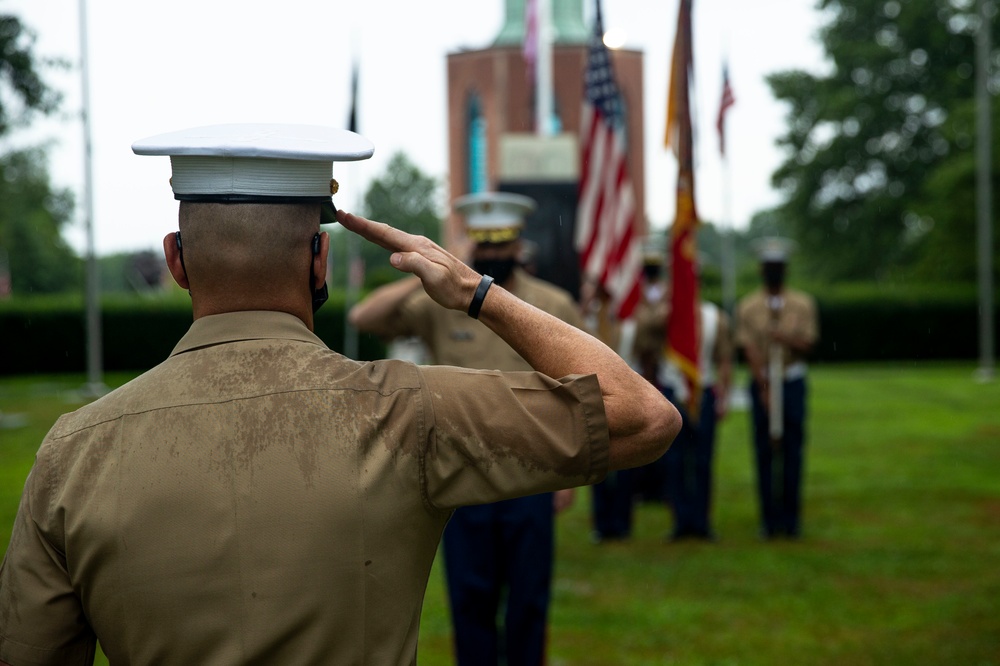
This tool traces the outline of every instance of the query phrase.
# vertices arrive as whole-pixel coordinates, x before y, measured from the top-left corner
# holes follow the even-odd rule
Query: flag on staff
[[[642,260],[634,191],[628,172],[625,117],[620,93],[614,79],[609,51],[603,42],[603,25],[600,9],[600,0],[597,0],[594,30],[590,38],[587,64],[585,69],[583,111],[581,117],[581,175],[575,237],[575,244],[580,256],[582,277],[602,286],[609,294],[612,311],[620,320],[629,317],[639,300]]]
[[[692,0],[680,0],[677,30],[673,52],[669,90],[666,142],[674,151],[678,159],[678,175],[676,191],[676,212],[670,240],[671,290],[670,313],[667,325],[666,354],[684,375],[689,391],[688,402],[689,416],[696,420],[699,412],[700,394],[699,348],[698,333],[700,314],[698,282],[696,268],[697,252],[696,235],[698,223],[695,202],[693,156],[693,134],[690,107],[691,74],[693,70],[691,15]]]
[[[725,156],[725,116],[727,111],[735,102],[733,91],[730,83],[728,65],[724,63],[723,70],[723,82],[722,91],[716,126],[718,133],[720,154]]]
[[[349,237],[352,241],[349,245],[350,255],[347,282],[349,289],[358,290],[363,287],[365,278],[365,262],[353,244],[353,233]],[[358,90],[359,68],[355,62],[352,67],[350,108],[348,119],[348,129],[353,132],[358,132],[357,112],[358,108]]]
[[[357,99],[358,77],[358,65],[354,64],[352,67],[351,90],[351,98],[348,122],[348,129],[353,132],[357,132]]]
[[[538,29],[537,0],[525,0],[525,34],[523,46],[523,55],[526,67],[525,74],[529,91],[535,87],[536,70],[538,55]]]
[[[358,237],[354,234],[348,234],[344,245],[346,273],[345,280],[345,312],[357,302],[358,295],[364,283],[365,273],[365,264],[358,245]],[[352,132],[358,132],[358,94],[359,66],[356,61],[352,64],[350,90],[350,104],[347,122],[348,130]],[[344,354],[349,358],[358,358],[359,342],[358,331],[345,316],[344,321]],[[331,271],[334,261],[329,261],[328,266],[328,281],[332,279]]]

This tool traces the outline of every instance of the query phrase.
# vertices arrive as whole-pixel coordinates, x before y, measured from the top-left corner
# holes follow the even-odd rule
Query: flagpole
[[[536,0],[537,52],[536,79],[536,133],[543,137],[552,135],[552,122],[554,105],[553,98],[553,80],[552,15],[551,0]]]
[[[735,261],[733,243],[733,224],[731,204],[731,174],[728,155],[723,154],[722,159],[722,171],[723,225],[721,237],[722,243],[721,251],[723,307],[730,316],[734,316],[735,300]]]
[[[356,284],[356,274],[355,267],[359,254],[359,244],[357,235],[353,233],[347,233],[345,246],[347,258],[345,263],[346,281],[346,287],[344,311],[344,355],[352,359],[358,360],[359,338],[357,329],[350,324],[347,314],[351,308],[358,300],[360,286]],[[356,204],[355,210],[361,210]],[[357,170],[352,167],[352,171]]]
[[[86,0],[79,0],[79,27],[83,134],[84,152],[84,186],[83,197],[84,221],[87,245],[86,258],[86,288],[85,295],[87,354],[86,358],[87,380],[83,393],[90,397],[98,397],[107,392],[103,382],[102,333],[101,324],[99,270],[97,264],[94,235],[93,210],[92,148],[91,135],[88,49]]]
[[[993,0],[979,0],[979,25],[976,43],[977,49],[976,109],[977,137],[977,238],[979,301],[979,339],[980,365],[975,374],[980,381],[992,381],[995,373],[994,342],[993,246],[992,233],[992,194],[991,183],[992,161],[992,126],[991,94],[989,90],[991,39]]]
[[[721,165],[723,214],[720,237],[722,270],[722,297],[724,309],[732,316],[735,308],[735,259],[733,247],[734,226],[731,205],[731,176],[729,158],[726,148],[726,122],[728,115],[727,111],[735,102],[729,80],[728,57],[724,57],[722,70],[723,80],[716,126],[718,133]]]
[[[349,322],[348,312],[358,300],[361,285],[357,283],[356,263],[360,260],[360,240],[356,234],[348,232],[346,236],[345,249],[345,286],[344,321],[344,355],[357,361],[359,354],[359,331]],[[348,122],[348,129],[353,132],[357,132],[357,119],[358,101],[357,97],[358,75],[358,59],[355,57],[355,64],[352,68],[351,91],[351,105]],[[361,211],[363,197],[358,188],[360,184],[360,162],[351,162],[348,167],[351,191],[355,193],[356,200],[354,211]]]

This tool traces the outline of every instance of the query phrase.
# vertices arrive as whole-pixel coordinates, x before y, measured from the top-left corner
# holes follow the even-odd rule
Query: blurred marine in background
[[[458,508],[444,533],[443,548],[457,659],[461,666],[494,665],[504,654],[508,664],[543,664],[554,552],[554,512],[564,510],[572,501],[572,491],[539,494],[486,505]],[[350,321],[360,330],[388,337],[417,335],[426,343],[433,363],[488,370],[515,371],[530,370],[530,366],[515,349],[481,323],[458,312],[441,307],[421,290],[419,281],[412,278],[380,287],[351,310]],[[455,210],[465,216],[467,234],[474,243],[471,266],[525,302],[577,328],[582,328],[582,319],[570,294],[529,274],[519,265],[525,254],[520,235],[525,215],[536,207],[532,199],[511,193],[489,192],[463,196],[454,202]],[[504,636],[500,636],[497,624],[500,611]],[[498,414],[498,427],[502,425],[502,415]]]
[[[670,283],[661,275],[664,252],[664,242],[651,238],[646,251],[650,290],[636,316],[636,355],[640,360],[642,374],[657,386],[682,414],[684,426],[674,444],[660,461],[642,468],[661,484],[664,500],[673,513],[674,525],[669,538],[673,540],[690,539],[715,540],[711,522],[711,513],[716,425],[726,414],[732,370],[732,345],[729,318],[715,303],[700,301],[697,330],[700,383],[696,400],[691,400],[691,389],[681,371],[665,354],[669,315]],[[690,413],[692,404],[698,413]]]
[[[761,536],[766,539],[780,537],[799,538],[801,531],[801,515],[807,393],[807,358],[818,338],[819,332],[817,309],[813,298],[803,292],[786,287],[786,268],[793,245],[787,238],[769,237],[757,241],[755,248],[760,264],[763,287],[743,298],[737,307],[736,342],[743,349],[750,374],[750,394],[758,495],[761,512]]]

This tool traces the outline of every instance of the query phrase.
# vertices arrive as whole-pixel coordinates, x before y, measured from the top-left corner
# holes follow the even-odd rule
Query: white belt
[[[806,378],[808,367],[806,363],[800,361],[787,366],[784,371],[784,379],[788,381]]]

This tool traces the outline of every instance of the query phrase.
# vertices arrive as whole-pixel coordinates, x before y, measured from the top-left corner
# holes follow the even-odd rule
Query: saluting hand
[[[468,309],[479,283],[481,276],[470,267],[426,237],[410,234],[383,223],[373,221],[338,209],[336,216],[339,223],[347,229],[392,252],[390,263],[399,270],[414,274],[421,280],[424,290],[435,301],[446,308],[463,311]]]

